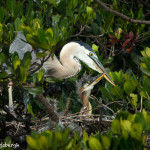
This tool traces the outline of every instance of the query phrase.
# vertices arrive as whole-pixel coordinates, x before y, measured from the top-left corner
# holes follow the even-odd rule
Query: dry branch
[[[143,20],[139,20],[133,19],[125,15],[114,10],[107,6],[106,5],[105,3],[98,0],[95,0],[95,2],[96,2],[100,5],[107,11],[112,13],[122,18],[123,19],[133,23],[142,24],[150,25],[150,21]]]
[[[49,116],[51,119],[53,121],[57,123],[59,123],[59,117],[58,116],[54,111],[52,107],[45,97],[42,95],[38,95],[37,97],[39,101],[40,99],[40,101],[44,106],[48,112]]]

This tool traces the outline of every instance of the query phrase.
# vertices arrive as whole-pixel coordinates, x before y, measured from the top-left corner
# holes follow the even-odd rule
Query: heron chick
[[[105,76],[105,73],[103,73],[98,75],[94,77],[92,77],[88,76],[78,82],[77,86],[78,90],[78,94],[79,94],[81,101],[82,99],[83,106],[80,112],[81,112],[82,115],[88,115],[92,114],[92,107],[89,101],[89,97],[91,93],[91,91],[96,84]]]

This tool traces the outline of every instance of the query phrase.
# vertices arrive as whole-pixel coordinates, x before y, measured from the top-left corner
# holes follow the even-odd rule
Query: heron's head
[[[89,45],[85,43],[81,42],[75,42],[79,45],[77,46],[79,50],[77,50],[77,52],[75,56],[76,57],[79,59],[91,68],[96,71],[100,73],[100,74],[105,73],[104,78],[110,82],[111,84],[115,86],[114,82],[113,81],[106,71],[102,64],[101,63],[98,59],[97,55],[95,53]]]
[[[81,81],[80,82],[80,95],[82,94],[86,94],[84,93],[89,94],[90,94],[90,93],[94,86],[95,85],[105,76],[105,73],[103,73],[98,75],[94,77],[92,77],[88,76]]]

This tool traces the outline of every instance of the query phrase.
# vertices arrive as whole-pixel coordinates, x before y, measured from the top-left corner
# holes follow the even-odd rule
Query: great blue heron
[[[106,71],[105,69],[98,59],[97,55],[95,53],[89,45],[85,43],[78,41],[73,41],[75,42],[70,42],[65,45],[60,52],[60,59],[59,61],[55,55],[54,54],[53,58],[49,57],[45,63],[43,64],[42,68],[44,68],[46,72],[45,75],[47,77],[53,77],[61,79],[69,78],[74,76],[79,73],[79,72],[81,69],[81,65],[80,61],[84,62],[87,65],[94,70],[100,73],[105,73],[104,78],[110,82],[111,84],[115,86],[114,82],[113,81]],[[10,47],[9,52],[12,53],[15,51],[18,52],[20,58],[23,58],[25,52],[30,51],[32,52],[32,63],[35,64],[41,62],[37,60],[35,53],[32,50],[32,46],[28,44],[25,42],[23,41],[26,41],[25,37],[22,32],[18,32],[16,39],[13,42]]]
[[[49,57],[46,62],[43,63],[42,68],[44,68],[46,72],[45,75],[47,77],[53,77],[61,79],[69,78],[74,76],[79,73],[79,72],[81,69],[81,65],[80,61],[84,62],[85,64],[94,70],[100,73],[104,73],[104,78],[110,82],[111,84],[115,86],[114,82],[113,81],[106,71],[105,69],[98,59],[97,55],[95,53],[92,49],[88,44],[82,42],[78,42],[74,41],[75,42],[70,42],[65,45],[60,52],[60,57],[59,61],[55,55],[54,54],[53,58]],[[32,54],[32,62],[31,66],[32,66],[30,69],[34,68],[34,63],[36,66],[40,66],[35,64],[40,64],[40,59],[35,57],[37,56],[33,50],[31,45],[26,43],[26,39],[22,32],[17,32],[17,36],[10,46],[9,52],[14,54],[15,50],[18,54],[20,59],[22,59],[25,53],[25,52],[30,51]],[[9,107],[13,109],[13,102],[11,102],[12,106]]]
[[[89,98],[91,91],[96,84],[104,77],[105,73],[101,73],[103,74],[100,74],[94,77],[86,76],[85,78],[80,80],[77,84],[77,90],[79,91],[77,91],[83,104],[81,111],[80,111],[82,115],[91,115],[92,113],[92,107],[89,101]]]
[[[60,53],[60,62],[55,55],[54,58],[52,58],[50,57],[43,65],[43,67],[46,71],[46,76],[51,76],[57,78],[63,79],[65,78],[69,78],[74,76],[80,72],[81,68],[81,66],[80,61],[84,62],[87,65],[94,70],[100,73],[105,73],[104,77],[113,85],[115,85],[113,81],[106,71],[105,69],[98,59],[97,55],[95,53],[89,45],[85,43],[81,42],[69,42],[63,47]]]

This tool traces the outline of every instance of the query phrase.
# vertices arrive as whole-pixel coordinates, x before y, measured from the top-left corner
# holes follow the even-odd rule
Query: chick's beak
[[[94,77],[90,77],[87,82],[89,84],[85,84],[85,87],[81,90],[84,90],[81,92],[90,91],[91,91],[95,85],[96,84],[105,76],[105,73],[101,73],[103,74],[100,74]]]
[[[107,73],[103,73],[101,74],[100,74],[95,77],[94,76],[91,82],[92,87],[93,86],[99,82],[105,75]]]
[[[104,76],[104,78],[108,81],[113,85],[116,86],[115,84],[109,75],[106,71],[105,69],[98,59],[94,56],[90,57],[93,59],[94,63],[94,65],[97,70],[100,74],[105,73]]]

